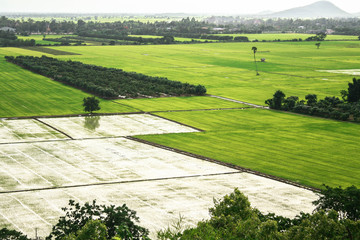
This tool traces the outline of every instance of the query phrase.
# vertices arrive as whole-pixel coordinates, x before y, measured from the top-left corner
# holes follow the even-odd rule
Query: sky
[[[53,1],[49,0],[0,0],[0,12],[23,12],[46,13],[181,13],[214,14],[247,14],[258,13],[264,11],[279,11],[310,4],[317,0],[298,0],[294,1],[288,0],[222,0],[218,1],[210,0],[57,0]],[[360,0],[329,0],[334,4],[345,11],[352,13],[360,13]]]

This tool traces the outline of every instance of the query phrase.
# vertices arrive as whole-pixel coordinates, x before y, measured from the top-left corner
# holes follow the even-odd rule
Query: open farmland
[[[276,90],[281,89],[289,96],[294,95],[302,98],[309,93],[317,94],[319,98],[331,95],[340,96],[340,90],[345,89],[352,76],[338,73],[321,72],[317,70],[333,70],[358,69],[360,61],[360,41],[336,41],[334,42],[322,42],[320,49],[316,49],[314,42],[242,43],[221,43],[182,45],[143,46],[105,46],[83,47],[58,47],[54,49],[77,53],[82,55],[55,56],[59,58],[77,60],[89,64],[120,68],[126,71],[134,71],[151,76],[161,76],[173,80],[206,86],[208,93],[263,105],[265,100],[271,97]],[[252,46],[258,47],[257,59],[266,58],[266,62],[258,62],[260,76],[256,76],[253,59]],[[10,55],[17,55],[20,53],[8,51]]]
[[[209,111],[197,112],[181,112],[157,113],[158,115],[190,125],[204,130],[204,132],[198,133],[170,135],[142,136],[140,138],[168,146],[248,168],[294,181],[304,185],[320,188],[323,183],[336,187],[340,185],[345,187],[351,185],[360,186],[360,164],[358,156],[358,143],[360,139],[360,130],[359,125],[355,124],[278,112],[260,109],[245,109],[243,110]]]
[[[247,195],[254,206],[265,212],[275,212],[282,215],[292,217],[302,211],[310,212],[313,208],[311,202],[316,199],[316,195],[310,191],[265,178],[246,173],[230,168],[131,140],[120,136],[136,134],[153,133],[193,132],[198,131],[151,115],[136,114],[117,116],[101,116],[98,128],[88,128],[85,117],[60,118],[48,118],[37,121],[31,119],[23,120],[1,120],[0,130],[5,139],[0,146],[1,159],[0,186],[0,225],[17,229],[32,236],[34,228],[39,228],[38,235],[44,236],[48,234],[52,225],[62,213],[60,208],[65,206],[70,198],[83,203],[97,198],[99,203],[120,205],[124,203],[138,212],[142,225],[150,229],[153,234],[171,222],[176,220],[179,214],[185,216],[186,224],[191,225],[204,218],[208,218],[207,208],[211,206],[213,197],[219,198],[237,187]],[[27,126],[27,130],[35,134],[41,132],[37,139],[27,135],[17,135],[19,123]],[[157,130],[149,123],[156,122]],[[75,123],[69,127],[69,122]],[[53,130],[57,129],[56,135]]]
[[[293,95],[303,98],[307,94],[317,94],[319,98],[331,95],[340,96],[340,90],[345,89],[352,77],[348,75],[339,73],[320,72],[317,70],[333,70],[358,69],[360,62],[360,41],[332,41],[322,42],[320,49],[316,49],[314,42],[238,43],[221,43],[182,45],[143,46],[104,46],[82,47],[56,47],[55,49],[76,53],[82,55],[72,55],[56,56],[57,58],[66,60],[70,59],[100,66],[120,68],[126,71],[134,71],[148,75],[166,77],[171,80],[186,82],[193,84],[200,84],[206,86],[208,93],[263,105],[265,100],[271,97],[274,92],[279,89],[283,90],[288,96]],[[266,62],[258,62],[260,76],[256,76],[253,55],[251,50],[252,46],[258,47],[257,59],[266,58]],[[12,48],[6,50],[3,55],[13,55],[26,54],[33,55],[37,52],[20,51]]]
[[[331,186],[360,186],[358,150],[360,127],[356,124],[268,110],[250,108],[246,105],[210,97],[175,97],[169,98],[101,100],[101,113],[151,113],[144,115],[136,114],[128,115],[58,118],[43,118],[15,120],[2,120],[0,124],[2,140],[0,145],[3,182],[0,189],[0,226],[8,226],[32,234],[35,225],[40,227],[42,236],[49,231],[50,227],[62,213],[60,208],[65,206],[69,198],[83,202],[97,199],[102,203],[119,205],[125,203],[137,212],[144,226],[153,231],[163,227],[182,214],[190,225],[207,216],[207,208],[211,206],[213,197],[220,197],[237,187],[247,195],[253,205],[265,212],[271,211],[290,217],[302,211],[310,212],[312,208],[311,201],[317,198],[313,192],[230,168],[134,141],[137,138],[146,140],[275,176],[318,189],[324,183]],[[203,84],[210,94],[262,105],[276,90],[281,89],[289,96],[296,95],[301,98],[310,93],[317,94],[319,98],[329,95],[339,96],[340,90],[345,89],[353,76],[347,73],[356,73],[360,63],[360,41],[326,42],[318,50],[313,42],[247,43],[219,43],[188,45],[64,47],[49,47],[78,55],[46,55],[64,60],[69,59],[91,64],[117,68],[194,84]],[[4,61],[3,56],[31,55],[40,56],[46,53],[15,48],[0,48],[0,117],[14,117],[48,115],[83,114],[82,99],[90,95],[33,73]],[[256,76],[251,46],[258,47],[257,59],[266,58],[266,62],[257,62],[261,76]],[[170,123],[163,118],[175,121]],[[15,217],[13,209],[19,214]]]

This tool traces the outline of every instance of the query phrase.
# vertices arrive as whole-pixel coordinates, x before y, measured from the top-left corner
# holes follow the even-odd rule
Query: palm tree
[[[252,50],[254,54],[254,61],[256,68],[256,75],[259,75],[257,66],[256,57],[257,47],[253,46],[255,47],[252,47]]]

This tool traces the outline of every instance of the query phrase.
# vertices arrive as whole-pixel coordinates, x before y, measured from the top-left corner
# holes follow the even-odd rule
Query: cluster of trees
[[[305,40],[308,41],[324,41],[325,37],[326,39],[327,34],[325,33],[321,33],[323,32],[319,33],[318,33],[314,36],[309,37]]]
[[[138,97],[159,96],[163,95],[168,96],[193,95],[204,95],[207,89],[201,85],[194,85],[177,81],[172,81],[162,77],[153,77],[133,72],[126,72],[120,69],[111,68],[107,68],[99,66],[84,64],[80,62],[70,61],[61,61],[57,59],[44,56],[40,57],[26,56],[6,56],[7,61],[14,63],[24,68],[53,79],[84,90],[90,93],[106,98],[129,97],[134,98]]]
[[[8,31],[1,31],[0,29],[0,47],[16,47],[31,46],[35,46],[35,40],[31,39],[32,40],[28,40],[18,39],[14,32]]]
[[[52,38],[46,38],[46,35],[43,36],[45,37],[41,40],[55,42],[60,42],[60,45],[64,46],[68,46],[72,44],[72,43],[76,45],[81,45],[85,42],[82,40],[73,40],[72,38],[68,37]]]
[[[167,36],[193,38],[200,38],[201,36],[222,33],[234,34],[249,33],[278,32],[317,33],[324,32],[328,29],[335,30],[334,34],[356,35],[360,35],[360,19],[356,18],[336,19],[329,19],[325,18],[315,19],[263,19],[259,18],[225,17],[212,17],[200,22],[194,18],[184,18],[179,21],[166,21],[144,22],[131,20],[111,22],[102,22],[78,20],[77,22],[73,21],[56,21],[55,19],[49,20],[36,21],[30,18],[27,20],[20,20],[10,19],[3,16],[0,19],[0,27],[11,27],[16,28],[17,32],[21,34],[38,33],[45,33],[49,32],[56,33],[73,33],[82,36],[92,36],[95,34],[98,36],[116,36],[118,38],[130,35],[146,35]]]
[[[95,38],[110,39],[114,39],[108,43],[110,44],[108,45],[132,45],[153,44],[171,44],[180,43],[182,42],[175,41],[175,37],[168,35],[164,36],[161,38],[153,37],[155,38],[146,38],[126,35],[113,33],[109,34],[107,34],[96,32],[84,32],[82,33],[81,33],[80,37],[73,37],[73,39],[81,39],[81,37]],[[115,40],[121,40],[119,41],[113,41]],[[96,40],[99,41],[98,39]]]
[[[344,189],[325,186],[325,188],[321,193],[319,200],[315,201],[316,209],[312,214],[301,213],[301,214],[292,219],[276,215],[272,213],[265,215],[258,210],[251,207],[247,198],[237,189],[232,193],[224,197],[221,201],[215,200],[214,207],[209,210],[211,219],[207,220],[199,221],[196,227],[187,229],[183,232],[180,227],[168,228],[162,231],[158,232],[158,238],[163,240],[168,239],[172,240],[179,239],[185,240],[204,239],[266,239],[270,240],[274,239],[279,240],[326,239],[360,239],[360,190],[353,186]]]
[[[348,90],[341,90],[342,100],[335,96],[331,97],[326,97],[323,99],[318,100],[316,94],[309,94],[305,96],[305,100],[301,100],[296,96],[292,96],[285,98],[287,96],[280,90],[276,91],[271,99],[267,99],[265,102],[270,108],[275,109],[288,111],[292,111],[297,113],[306,114],[346,121],[349,120],[360,121],[360,79],[353,78],[353,82],[348,83]]]
[[[249,18],[229,16],[213,16],[204,20],[208,23],[216,24],[222,27],[226,27],[226,30],[222,33],[253,33],[276,32],[312,33],[324,32],[328,29],[334,30],[334,34],[341,35],[360,35],[360,18],[329,18],[307,19],[275,18]]]
[[[270,213],[265,215],[255,208],[252,208],[246,196],[236,189],[230,194],[225,196],[220,200],[214,200],[214,207],[209,209],[210,219],[198,222],[196,227],[186,228],[179,223],[158,232],[157,237],[162,240],[227,239],[252,239],[285,240],[320,239],[342,239],[347,240],[360,239],[360,190],[354,186],[345,188],[324,186],[319,195],[319,199],[313,202],[316,207],[312,214],[301,213],[292,219]],[[102,205],[97,205],[95,200],[91,203],[80,204],[70,199],[69,206],[62,209],[65,213],[53,227],[51,233],[46,239],[67,240],[108,240],[149,240],[149,231],[145,228],[138,225],[139,219],[134,211],[129,209],[125,204],[119,207]],[[0,232],[0,239],[30,240],[20,232],[3,228]]]
[[[65,215],[60,217],[57,224],[52,227],[52,232],[45,238],[48,240],[110,240],[150,240],[149,236],[149,230],[139,225],[138,226],[139,219],[136,215],[136,212],[130,209],[124,204],[121,206],[116,206],[112,205],[108,206],[104,205],[98,205],[94,199],[92,203],[87,203],[81,205],[73,200],[69,200],[69,206],[61,209],[65,212]],[[0,239],[15,240],[30,240],[27,236],[20,232],[4,228],[0,230]]]

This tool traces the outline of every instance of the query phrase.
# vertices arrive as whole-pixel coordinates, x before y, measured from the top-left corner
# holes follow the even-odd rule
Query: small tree
[[[319,49],[321,44],[320,42],[319,42],[315,44],[317,47],[317,49]]]
[[[255,47],[252,47],[252,49],[254,56],[254,61],[256,69],[256,75],[259,75],[257,66],[256,57],[257,47],[253,46]]]
[[[351,103],[358,102],[360,99],[360,79],[353,78],[353,82],[352,83],[348,83],[348,91],[344,90],[341,91],[342,96],[344,100]]]
[[[265,102],[265,104],[269,105],[270,108],[275,109],[281,109],[283,103],[285,98],[285,94],[280,90],[277,90],[274,94],[272,99],[267,99]],[[296,101],[299,99],[292,99]],[[289,100],[291,100],[290,98]]]
[[[84,111],[89,112],[90,112],[91,115],[93,111],[96,111],[101,109],[99,105],[99,103],[100,101],[93,96],[94,97],[88,97],[83,99],[83,104],[82,106],[84,107]]]

